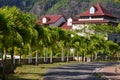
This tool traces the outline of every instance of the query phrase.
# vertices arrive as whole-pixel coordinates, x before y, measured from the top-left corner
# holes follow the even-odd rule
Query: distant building
[[[78,21],[78,19],[76,18],[71,18],[71,17],[66,20],[68,21],[64,23],[61,27],[63,29],[72,30],[73,23],[74,21]]]
[[[88,27],[89,24],[94,24],[98,25],[101,24],[105,24],[109,25],[116,26],[118,25],[117,18],[117,17],[113,15],[104,8],[98,3],[98,4],[92,6],[87,10],[81,14],[77,15],[78,19],[78,21],[73,21],[72,24],[72,28],[73,30],[77,30],[84,29],[84,31],[92,33],[94,33],[89,31],[91,30],[88,30],[89,25]],[[86,34],[82,33],[79,33],[79,34],[84,36]]]
[[[65,23],[66,21],[66,20],[63,15],[46,15],[41,17],[37,20],[37,24],[39,24],[44,27],[46,26],[55,27],[57,27],[55,26],[59,27]]]
[[[98,4],[92,6],[87,10],[81,14],[77,15],[78,18],[74,19],[76,18],[71,18],[71,17],[66,20],[62,15],[52,15],[42,16],[42,17],[38,19],[37,23],[43,26],[46,26],[47,25],[51,27],[56,26],[63,28],[61,29],[75,30],[79,30],[84,29],[85,32],[83,32],[78,32],[78,35],[85,36],[86,36],[85,31],[86,32],[91,32],[89,33],[94,34],[94,31],[90,31],[89,28],[88,30],[89,24],[101,25],[99,24],[113,25],[111,26],[116,27],[118,24],[117,20],[118,18],[112,14],[103,7],[98,3]],[[119,35],[113,34],[112,34],[108,36],[109,39],[114,41],[118,43],[120,42],[120,40],[118,36]]]
[[[117,17],[113,15],[104,8],[98,3],[98,4],[92,6],[86,11],[81,14],[78,15],[79,18],[78,21],[72,23],[75,24],[109,24],[114,26],[118,26],[116,25],[118,24],[116,20],[117,20]]]
[[[117,19],[119,19],[104,8],[98,3],[98,4],[92,6],[87,10],[81,14],[77,15],[78,18],[79,19],[71,22],[72,24],[72,30],[82,30],[82,28],[85,32],[78,32],[78,35],[85,36],[86,36],[85,31],[86,32],[90,32],[88,33],[94,34],[94,31],[92,31],[88,29],[89,25],[90,24],[101,25],[99,24],[112,25],[114,27],[116,27],[118,24]],[[110,35],[106,36],[106,40],[107,39],[111,40],[117,43],[120,43],[120,39],[119,34],[108,34]]]

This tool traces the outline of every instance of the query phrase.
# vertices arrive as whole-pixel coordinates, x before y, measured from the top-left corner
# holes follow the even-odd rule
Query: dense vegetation
[[[13,73],[14,71],[14,54],[18,54],[18,55],[26,57],[31,58],[31,56],[35,57],[36,55],[36,65],[38,61],[37,62],[38,57],[44,56],[44,62],[47,62],[47,57],[50,57],[50,61],[51,63],[53,62],[52,59],[54,57],[58,57],[62,56],[62,60],[64,61],[64,57],[67,56],[67,57],[72,56],[77,56],[77,57],[81,56],[82,58],[87,57],[91,57],[93,61],[93,59],[97,59],[97,56],[106,56],[110,57],[116,55],[116,53],[118,54],[120,49],[119,45],[111,41],[106,40],[104,37],[108,34],[114,31],[114,33],[120,33],[120,26],[119,24],[117,28],[112,28],[109,26],[104,25],[94,26],[92,24],[90,28],[95,30],[96,34],[92,34],[86,33],[87,35],[87,37],[79,36],[73,31],[63,30],[59,28],[55,27],[56,28],[52,28],[46,27],[48,28],[43,28],[39,25],[35,25],[36,19],[37,18],[33,15],[28,13],[25,13],[19,9],[15,7],[2,7],[4,8],[0,8],[0,53],[2,53],[2,58],[3,62],[2,61],[3,67],[3,76],[5,76],[5,66],[6,56],[3,56],[4,55],[10,54],[11,56],[11,61],[10,72]],[[57,1],[51,0],[52,1],[55,3],[59,3]],[[65,4],[61,1],[60,4],[61,5]],[[103,28],[99,28],[99,33],[97,27],[101,27]],[[43,1],[41,4],[47,3]],[[35,3],[31,1],[30,3],[36,4]],[[71,35],[74,35],[74,37],[71,37]],[[67,0],[64,2],[66,3],[68,1]],[[67,8],[67,5],[64,6]],[[101,32],[103,33],[105,34],[101,34]],[[88,0],[85,2],[90,1]],[[8,3],[12,3],[12,0],[11,2]],[[29,9],[31,8],[29,7],[28,7]],[[73,49],[73,51],[70,50]],[[28,0],[23,0],[26,1]],[[81,1],[83,0],[78,0]],[[57,4],[56,7],[58,6]]]
[[[115,15],[120,17],[120,5],[119,5],[120,3],[119,2],[115,2],[112,0],[0,0],[0,7],[7,5],[8,6],[15,6],[19,7],[22,11],[25,11],[36,14],[38,16],[40,16],[46,14],[62,14],[66,16],[66,17],[73,16],[71,17],[76,17],[76,15],[81,13],[90,7],[90,6],[95,4],[99,2],[100,3],[106,8],[113,14],[115,14]]]
[[[62,56],[62,57],[66,56],[68,57],[73,55],[74,56],[81,56],[84,58],[85,56],[92,57],[97,54],[106,56],[110,56],[108,57],[115,55],[119,50],[119,45],[111,41],[107,41],[104,37],[108,34],[114,31],[120,32],[120,26],[119,24],[118,28],[112,28],[105,25],[101,25],[95,26],[91,25],[95,31],[96,34],[91,34],[87,32],[87,37],[79,36],[75,33],[77,32],[67,30],[63,30],[57,27],[53,28],[48,28],[50,27],[44,28],[43,28],[40,26],[35,24],[36,20],[36,18],[35,16],[28,13],[25,13],[15,7],[2,7],[4,8],[0,8],[0,49],[3,57],[3,53],[5,55],[9,53],[11,56],[11,68],[10,66],[11,71],[9,72],[13,72],[13,64],[14,66],[13,60],[14,54],[25,55],[25,57],[29,57],[37,55],[36,56],[36,65],[37,63],[38,55],[44,56],[45,60],[44,58],[45,63],[47,61],[46,57],[50,56],[50,61],[52,64],[52,57],[58,57]],[[71,49],[74,49],[73,53],[72,51],[71,53]],[[74,37],[69,37],[72,35],[74,35]],[[3,60],[7,57],[3,58]],[[102,32],[103,34],[100,33]]]

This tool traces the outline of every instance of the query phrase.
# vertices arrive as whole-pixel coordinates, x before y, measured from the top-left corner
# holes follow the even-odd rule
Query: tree
[[[65,34],[64,45],[66,50],[67,56],[67,62],[69,62],[70,49],[73,47],[72,40],[71,34],[72,36],[74,33],[74,32],[67,30],[66,30]]]
[[[35,18],[31,15],[30,14],[21,12],[18,8],[14,7],[4,7],[0,9],[1,13],[2,15],[3,13],[6,23],[5,21],[6,27],[5,25],[3,29],[1,29],[4,33],[2,34],[6,36],[2,38],[5,39],[5,44],[9,45],[8,46],[8,47],[12,47],[11,54],[11,63],[10,72],[13,73],[14,71],[14,65],[13,61],[14,57],[13,59],[14,53],[14,47],[16,46],[18,47],[23,44],[20,44],[23,42],[24,44],[28,43],[31,39],[30,39],[33,34],[32,32],[34,24],[35,24],[35,19],[32,18]]]
[[[2,53],[3,51],[2,57],[2,65],[3,71],[2,80],[6,80],[6,72],[5,74],[6,66],[6,51],[7,45],[5,40],[5,36],[9,34],[8,32],[7,23],[7,19],[6,19],[4,14],[2,13],[0,13],[0,49]],[[3,56],[4,54],[5,56],[4,58]],[[0,10],[1,12],[1,8]],[[7,33],[6,34],[6,32],[7,32]]]
[[[53,53],[53,49],[55,46],[59,46],[56,44],[58,44],[59,38],[59,28],[55,27],[56,28],[51,28],[51,38],[50,36],[51,40],[50,38],[49,48],[51,48],[50,61],[50,63],[54,62],[52,61]]]
[[[59,38],[58,45],[59,45],[61,49],[61,54],[62,52],[61,56],[61,60],[62,62],[66,60],[64,59],[65,57],[65,53],[64,55],[65,51],[64,46],[65,48],[64,42],[66,39],[66,31],[61,29],[60,28],[58,32],[59,34]]]
[[[83,38],[83,37],[76,35],[74,36],[73,36],[72,40],[73,48],[75,48],[76,56],[77,54],[77,59],[79,59],[79,56],[78,51],[80,51],[81,47],[80,48],[81,43],[83,43],[81,39]]]
[[[29,55],[28,59],[29,57],[28,62],[31,63],[31,43],[34,36],[34,39],[36,35],[37,37],[37,33],[35,29],[34,30],[36,18],[34,15],[27,13],[23,13],[22,11],[19,17],[18,16],[19,20],[18,18],[19,23],[18,26],[19,26],[18,31],[22,37],[23,41],[22,43],[25,43],[23,44],[28,46],[28,51],[29,49],[28,53]]]
[[[120,0],[115,0],[115,2],[120,2]]]
[[[42,39],[44,38],[43,34],[44,36],[43,28],[39,25],[37,25],[34,27],[37,32],[37,36],[32,38],[32,42],[31,43],[33,47],[34,49],[35,47],[36,53],[36,66],[38,63],[38,50],[42,50],[43,48],[43,44]]]
[[[111,41],[107,41],[106,43],[106,47],[105,51],[106,51],[108,57],[110,58],[111,56],[115,56],[114,55],[118,50],[119,52],[119,48],[118,44]]]

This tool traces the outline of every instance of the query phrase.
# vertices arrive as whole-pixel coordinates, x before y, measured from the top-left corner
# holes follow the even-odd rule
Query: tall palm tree
[[[47,28],[43,28],[44,35],[43,33],[44,36],[42,40],[44,49],[44,62],[47,62],[48,52],[48,48],[51,41],[51,35],[50,30],[47,26]]]
[[[106,44],[106,50],[105,50],[110,60],[111,55],[112,56],[114,56],[114,55],[118,50],[119,52],[119,45],[118,44],[111,41],[107,41]]]
[[[59,38],[59,28],[55,27],[56,28],[51,28],[51,38],[50,36],[51,40],[50,38],[49,48],[51,49],[50,59],[50,63],[53,63],[53,59],[52,61],[53,55],[53,49],[56,45],[57,46]]]
[[[33,28],[35,28],[37,32],[37,36],[35,37],[33,37],[32,44],[36,49],[36,66],[38,63],[38,50],[42,51],[43,47],[43,43],[44,33],[43,28],[39,25],[37,25]]]
[[[22,37],[23,40],[22,43],[25,43],[23,44],[28,46],[28,51],[29,49],[28,54],[29,55],[28,59],[29,57],[28,62],[31,63],[31,43],[33,39],[33,37],[36,38],[35,36],[37,36],[37,31],[33,28],[35,27],[35,23],[36,19],[34,15],[27,13],[22,13],[22,11],[19,17],[18,18],[20,19],[18,19],[20,23],[18,24],[20,24],[19,27],[21,28],[18,28],[18,31]]]
[[[6,72],[5,74],[6,66],[6,51],[7,45],[5,39],[6,41],[5,36],[9,34],[7,28],[7,19],[6,19],[4,14],[2,12],[1,14],[2,9],[0,9],[0,46],[1,44],[0,49],[2,53],[3,51],[2,56],[2,63],[3,67],[2,65],[3,71],[2,75],[3,73],[2,78],[2,80],[6,80]],[[4,59],[3,56],[3,55],[5,55]],[[6,34],[6,32],[7,32],[7,33]]]
[[[69,62],[70,49],[73,47],[72,40],[72,39],[71,35],[75,34],[71,31],[66,30],[65,35],[66,36],[64,40],[64,44],[67,54],[67,62]]]
[[[85,52],[83,52],[85,48],[85,44],[84,37],[77,35],[75,35],[72,40],[72,44],[73,44],[76,51],[77,58],[78,60],[79,56],[83,54]],[[80,54],[78,54],[79,51]],[[86,45],[86,47],[87,47],[87,46]]]
[[[62,52],[61,56],[61,60],[62,62],[65,61],[65,48],[64,50],[65,46],[64,43],[66,39],[66,35],[67,37],[66,32],[67,31],[60,29],[58,31],[59,35],[59,39],[58,44],[59,45],[61,49],[61,54]]]

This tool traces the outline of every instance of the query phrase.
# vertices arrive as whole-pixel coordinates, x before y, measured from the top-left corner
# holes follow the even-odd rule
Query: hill
[[[102,6],[106,8],[113,14],[119,17],[120,19],[120,5],[119,5],[120,3],[116,3],[112,1],[114,0],[98,0],[100,1],[96,0],[0,0],[0,7],[7,6],[16,6],[22,10],[23,11],[32,13],[38,16],[44,15],[47,14],[62,14],[66,17],[70,17],[69,16],[75,17],[75,15],[79,14],[86,10],[87,9],[92,5],[93,5],[97,3],[101,3]]]

